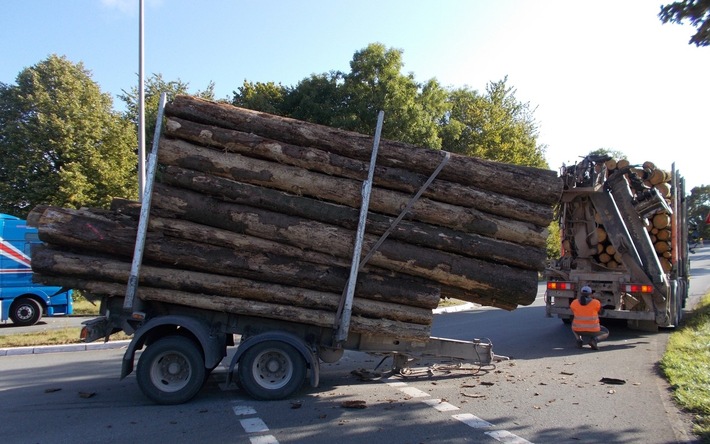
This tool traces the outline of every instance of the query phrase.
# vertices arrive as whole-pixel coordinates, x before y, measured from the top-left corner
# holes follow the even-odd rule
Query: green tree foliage
[[[403,66],[401,50],[387,48],[378,42],[356,52],[350,64],[351,72],[345,75],[342,87],[346,103],[343,114],[336,121],[337,126],[369,135],[374,132],[378,113],[381,109],[385,114],[386,124],[383,128],[383,137],[390,139],[436,148],[441,148],[441,141],[438,135],[438,124],[446,109],[446,93],[434,78],[422,85],[416,82],[413,74],[401,75]]]
[[[276,84],[272,82],[263,83],[259,82],[249,82],[244,80],[243,85],[233,92],[234,96],[232,102],[233,105],[241,107],[260,111],[273,114],[282,114],[284,111],[284,100],[289,90],[280,84]]]
[[[706,241],[710,241],[710,224],[705,223],[706,218],[710,213],[710,185],[702,185],[692,189],[686,201],[687,205],[689,230],[692,236],[702,237]]]
[[[37,204],[48,204],[69,207],[93,206],[107,207],[112,197],[134,198],[136,193],[135,132],[112,108],[112,100],[109,94],[102,93],[81,63],[74,64],[64,57],[52,55],[45,60],[18,73],[15,85],[0,84],[0,211],[23,217]]]
[[[145,81],[144,88],[145,138],[147,153],[152,149],[152,144],[157,121],[157,117],[161,94],[166,92],[166,103],[172,99],[177,95],[185,94],[189,94],[209,100],[214,100],[214,85],[211,81],[205,90],[192,93],[189,90],[189,84],[184,82],[179,79],[174,81],[166,81],[161,74],[154,74]],[[132,122],[137,134],[139,123],[139,95],[138,84],[132,88],[130,92],[123,90],[119,98],[126,104],[126,110],[124,113],[124,118]]]
[[[695,44],[697,47],[710,45],[710,0],[684,0],[661,6],[659,17],[664,24],[668,22],[682,24],[687,20],[697,31],[690,39],[689,44]]]
[[[514,89],[508,86],[506,78],[497,82],[490,82],[487,86],[485,95],[467,88],[454,89],[449,96],[451,110],[442,129],[443,148],[449,151],[504,162],[543,168],[547,168],[547,163],[544,157],[546,147],[537,143],[537,124],[533,117],[533,111],[528,103],[522,103],[516,99]]]
[[[346,103],[342,86],[344,77],[344,73],[337,71],[317,75],[315,74],[302,80],[294,87],[287,89],[283,104],[283,115],[289,116],[298,119],[329,126],[337,126],[337,121],[343,113]]]
[[[507,85],[507,79],[489,84],[484,94],[467,88],[446,90],[434,78],[422,83],[416,82],[413,74],[403,74],[403,51],[386,47],[379,43],[374,43],[355,53],[350,63],[350,71],[346,73],[334,71],[305,78],[292,88],[278,84],[245,82],[234,94],[232,102],[235,105],[368,134],[374,134],[378,112],[382,110],[386,113],[382,137],[437,149],[441,148],[466,155],[477,156],[499,161],[546,168],[544,156],[545,146],[537,144],[537,124],[533,117],[533,110],[529,104],[518,101],[515,96],[515,90]]]

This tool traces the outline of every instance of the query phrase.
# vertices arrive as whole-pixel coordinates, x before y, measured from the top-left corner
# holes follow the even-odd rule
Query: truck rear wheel
[[[36,324],[42,318],[42,308],[40,304],[33,299],[27,297],[23,297],[16,300],[12,305],[9,315],[13,323],[18,326],[28,326]]]
[[[186,402],[193,398],[200,390],[206,378],[206,370],[201,349],[195,342],[187,338],[179,336],[170,336],[159,340],[150,345],[140,356],[136,373],[138,385],[145,396],[159,404],[178,404]]]
[[[290,345],[284,342],[272,340],[258,343],[246,350],[240,360],[237,371],[242,388],[255,399],[268,400],[284,399],[296,392],[302,385],[306,375],[306,362],[300,352]]]

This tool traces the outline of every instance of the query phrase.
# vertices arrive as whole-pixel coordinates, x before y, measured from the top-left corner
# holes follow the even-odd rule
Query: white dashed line
[[[272,435],[262,435],[270,430],[261,418],[255,416],[253,417],[248,417],[238,420],[247,434],[263,434],[261,435],[257,435],[249,436],[250,444],[279,444],[277,439]],[[232,408],[235,415],[239,417],[251,416],[257,414],[256,410],[251,406],[239,405],[234,405]]]
[[[233,410],[236,416],[243,416],[254,415],[256,414],[256,410],[251,407],[247,406],[246,406],[236,405],[238,406],[233,406]]]
[[[493,424],[481,419],[474,415],[469,413],[460,414],[452,415],[453,418],[458,420],[473,428],[484,428],[493,427]]]
[[[436,409],[437,410],[442,412],[459,410],[459,408],[447,402],[443,402],[439,399],[426,399],[420,401]]]
[[[259,436],[256,436],[250,437],[250,443],[253,444],[279,444],[275,437],[271,435],[263,435]]]
[[[259,433],[268,432],[269,430],[265,423],[258,417],[248,418],[240,420],[241,425],[247,433]]]
[[[407,386],[399,388],[399,390],[408,395],[415,398],[427,397],[431,396],[429,394],[413,387]]]
[[[505,444],[533,444],[528,441],[506,430],[487,431],[485,434],[496,440]],[[461,413],[452,415],[453,418],[465,424],[474,429],[493,428],[494,425],[470,413]],[[430,398],[429,394],[413,387],[409,386],[404,382],[389,380],[382,380],[388,385],[397,389],[405,394],[414,398]],[[461,410],[459,408],[451,404],[440,399],[431,398],[429,399],[419,399],[419,401],[441,412],[448,412]]]
[[[495,431],[485,432],[485,434],[490,436],[500,442],[507,444],[533,444],[528,441],[524,439],[505,430]]]

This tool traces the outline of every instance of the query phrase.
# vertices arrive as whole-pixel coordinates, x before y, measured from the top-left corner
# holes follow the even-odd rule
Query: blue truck
[[[25,221],[13,216],[0,213],[0,321],[5,322],[9,319],[17,326],[26,326],[36,324],[43,316],[68,315],[73,313],[72,290],[56,286],[48,286],[34,283],[32,279],[31,258],[31,245],[40,243],[36,228],[29,227]]]

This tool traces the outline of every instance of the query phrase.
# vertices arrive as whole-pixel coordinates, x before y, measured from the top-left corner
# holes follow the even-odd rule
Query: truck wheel
[[[274,400],[287,398],[298,390],[302,385],[306,375],[306,363],[300,352],[290,345],[284,342],[271,340],[258,343],[248,349],[241,358],[237,369],[241,387],[253,398],[261,400]]]
[[[42,307],[38,302],[30,298],[24,297],[16,300],[12,305],[9,316],[14,324],[18,326],[28,326],[36,324],[42,318]]]
[[[195,342],[187,338],[179,336],[170,336],[159,340],[150,345],[140,356],[136,374],[138,385],[145,396],[159,404],[179,404],[189,401],[199,392],[205,380],[206,371],[201,349]]]

